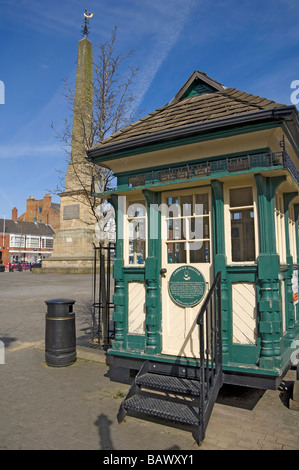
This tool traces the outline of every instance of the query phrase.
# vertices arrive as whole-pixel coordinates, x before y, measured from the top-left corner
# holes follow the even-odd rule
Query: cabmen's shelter
[[[175,376],[191,380],[190,391],[194,381],[205,382],[205,396],[217,394],[209,389],[216,382],[218,390],[223,382],[264,388],[276,388],[291,365],[291,357],[299,343],[298,278],[299,243],[298,235],[299,193],[299,121],[296,107],[282,104],[232,88],[227,88],[201,72],[195,71],[169,103],[108,138],[87,152],[89,160],[112,170],[117,180],[116,189],[101,196],[109,199],[116,211],[116,255],[114,263],[115,294],[114,302],[115,339],[109,353],[115,366],[137,371],[146,362],[147,373],[160,377],[166,374],[172,377],[174,392],[178,386]],[[134,408],[144,412],[150,405],[143,406],[140,401]]]

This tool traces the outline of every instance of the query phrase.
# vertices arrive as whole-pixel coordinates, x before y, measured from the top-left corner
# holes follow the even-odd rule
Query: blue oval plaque
[[[206,288],[206,283],[203,275],[199,270],[192,266],[185,265],[178,268],[171,274],[168,287],[169,289],[169,293],[174,302],[183,307],[192,307],[198,304],[204,296]]]

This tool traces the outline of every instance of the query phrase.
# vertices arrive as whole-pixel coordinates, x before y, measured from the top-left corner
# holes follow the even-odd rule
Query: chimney
[[[15,206],[12,210],[12,220],[16,222],[17,220],[18,215],[18,211],[16,207]]]
[[[43,199],[43,210],[48,209],[51,207],[51,198],[50,194],[46,194]]]

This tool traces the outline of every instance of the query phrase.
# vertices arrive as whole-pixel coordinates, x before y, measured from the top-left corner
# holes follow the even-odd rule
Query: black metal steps
[[[195,407],[185,404],[173,402],[159,398],[151,397],[144,395],[135,395],[125,401],[125,410],[131,410],[172,421],[197,426],[199,421],[199,414]]]
[[[140,414],[159,418],[172,423],[177,423],[196,427],[195,438],[199,444],[204,438],[204,416],[202,394],[206,392],[206,387],[201,387],[201,382],[196,376],[198,372],[187,368],[180,370],[176,370],[176,376],[171,368],[167,369],[164,364],[153,363],[147,360],[141,368],[134,381],[127,395],[121,405],[118,414],[118,421],[121,422],[127,414],[135,416]]]
[[[167,391],[175,393],[190,395],[195,396],[200,396],[200,382],[197,380],[193,380],[179,377],[163,375],[149,372],[136,377],[136,383],[138,386],[150,388],[150,389]]]
[[[206,429],[219,391],[223,383],[222,356],[222,332],[221,319],[222,315],[221,302],[221,273],[219,270],[198,314],[196,322],[199,329],[199,356],[196,361],[189,363],[173,356],[171,361],[164,356],[159,362],[153,361],[147,361],[143,364],[119,409],[118,416],[119,423],[123,420],[128,412],[135,415],[139,413],[162,418],[167,421],[188,424],[195,428],[194,437],[199,445],[204,439]]]

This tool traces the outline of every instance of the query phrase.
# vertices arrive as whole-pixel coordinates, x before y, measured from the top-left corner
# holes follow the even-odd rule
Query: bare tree
[[[133,91],[134,80],[139,69],[126,64],[133,54],[132,50],[124,54],[115,54],[117,27],[112,30],[110,41],[97,45],[93,60],[93,76],[85,81],[87,89],[84,100],[78,100],[75,91],[68,78],[64,78],[64,94],[70,111],[72,115],[72,120],[64,119],[63,132],[57,131],[52,123],[52,127],[67,154],[68,171],[72,174],[74,193],[84,193],[84,201],[90,208],[95,218],[99,218],[96,209],[99,201],[91,195],[91,181],[93,177],[95,189],[101,192],[111,189],[113,174],[105,168],[96,166],[86,160],[86,150],[101,142],[112,134],[136,120],[137,114]],[[68,188],[64,187],[64,175],[61,175],[59,184],[55,192],[56,194],[66,191],[73,192]],[[74,120],[80,128],[80,132],[74,132]]]

